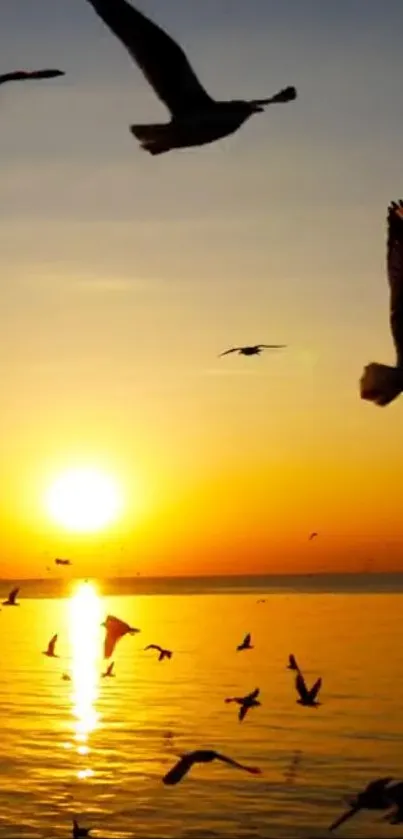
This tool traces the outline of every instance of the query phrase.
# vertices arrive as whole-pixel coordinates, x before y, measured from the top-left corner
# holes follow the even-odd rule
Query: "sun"
[[[46,506],[53,520],[68,530],[78,532],[95,532],[105,528],[116,520],[120,512],[122,505],[120,492],[116,482],[112,477],[98,469],[86,467],[87,468],[73,468],[62,473],[51,485],[46,496]]]

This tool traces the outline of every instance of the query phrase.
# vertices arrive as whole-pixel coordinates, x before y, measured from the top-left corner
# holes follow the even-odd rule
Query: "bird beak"
[[[350,810],[347,811],[343,814],[329,827],[329,831],[333,831],[335,830],[359,811],[360,807],[356,806],[352,806]]]

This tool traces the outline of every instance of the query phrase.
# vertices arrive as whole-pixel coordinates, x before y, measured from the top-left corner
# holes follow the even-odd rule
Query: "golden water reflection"
[[[101,602],[95,587],[90,583],[80,584],[69,604],[69,624],[72,653],[73,707],[76,750],[78,754],[84,757],[90,754],[90,735],[96,728],[99,722],[99,715],[96,709],[96,702],[98,697],[100,644]],[[78,778],[88,778],[92,773],[91,768],[87,767],[78,771]]]

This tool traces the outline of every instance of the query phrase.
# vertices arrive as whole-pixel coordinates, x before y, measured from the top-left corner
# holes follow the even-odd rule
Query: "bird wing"
[[[223,352],[218,356],[221,357],[222,357],[235,352],[239,352],[240,350],[240,348],[238,347],[234,347]]]
[[[322,678],[318,678],[309,692],[309,695],[312,700],[315,700],[321,688],[322,682]]]
[[[259,344],[258,346],[257,344],[257,349],[265,349],[263,348],[271,349],[275,349],[286,348],[287,345],[273,345]]]
[[[236,761],[228,757],[216,752],[215,754],[215,758],[230,765],[253,774],[260,774],[261,772],[260,768],[247,766]]]
[[[8,598],[9,602],[14,603],[18,595],[19,591],[19,587],[15,587],[10,593]]]
[[[295,657],[293,654],[290,654],[289,657],[289,665],[293,667],[293,668],[297,668],[297,665]]]
[[[124,0],[87,0],[98,15],[116,36],[120,39],[142,71],[144,75],[159,97],[166,105],[173,115],[180,116],[208,107],[213,101],[199,81],[181,47],[163,30],[139,11]]]
[[[246,698],[246,700],[256,700],[260,692],[260,690],[261,689],[257,688],[244,698]]]
[[[249,632],[245,637],[243,643],[247,646],[249,646],[251,642],[251,635]]]
[[[387,228],[387,271],[390,290],[390,322],[392,334],[396,349],[398,364],[403,366],[403,200],[391,203],[388,209]]]
[[[243,703],[240,707],[238,714],[239,720],[241,723],[249,710],[249,706],[244,704]]]
[[[104,658],[109,658],[112,654],[118,640],[126,634],[134,631],[128,624],[113,616],[108,615],[105,622],[106,634],[104,644]]]
[[[301,672],[299,671],[296,677],[295,683],[296,689],[301,699],[305,700],[309,698],[309,694],[306,686],[304,678]]]
[[[55,634],[51,639],[49,642],[48,647],[48,653],[52,654],[50,655],[54,654],[54,651],[58,636],[58,634]]]
[[[186,775],[193,765],[196,759],[193,752],[183,756],[168,772],[162,779],[165,785],[174,785],[181,781],[184,776]]]
[[[0,84],[12,81],[17,81],[33,79],[40,79],[53,78],[59,76],[65,75],[64,71],[49,69],[28,72],[26,71],[16,71],[1,75],[0,76]]]
[[[145,651],[152,649],[158,650],[161,654],[162,650],[162,649],[159,645],[151,644],[147,646],[146,645]]]

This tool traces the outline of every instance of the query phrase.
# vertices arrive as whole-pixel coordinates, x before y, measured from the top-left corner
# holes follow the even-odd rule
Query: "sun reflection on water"
[[[90,752],[90,735],[99,724],[99,716],[96,709],[96,702],[98,695],[100,643],[101,601],[94,586],[88,582],[80,585],[70,601],[69,608],[69,621],[73,663],[72,664],[74,728],[77,753],[82,756],[88,756]],[[81,778],[88,777],[91,773],[91,769],[83,769],[77,774]]]

